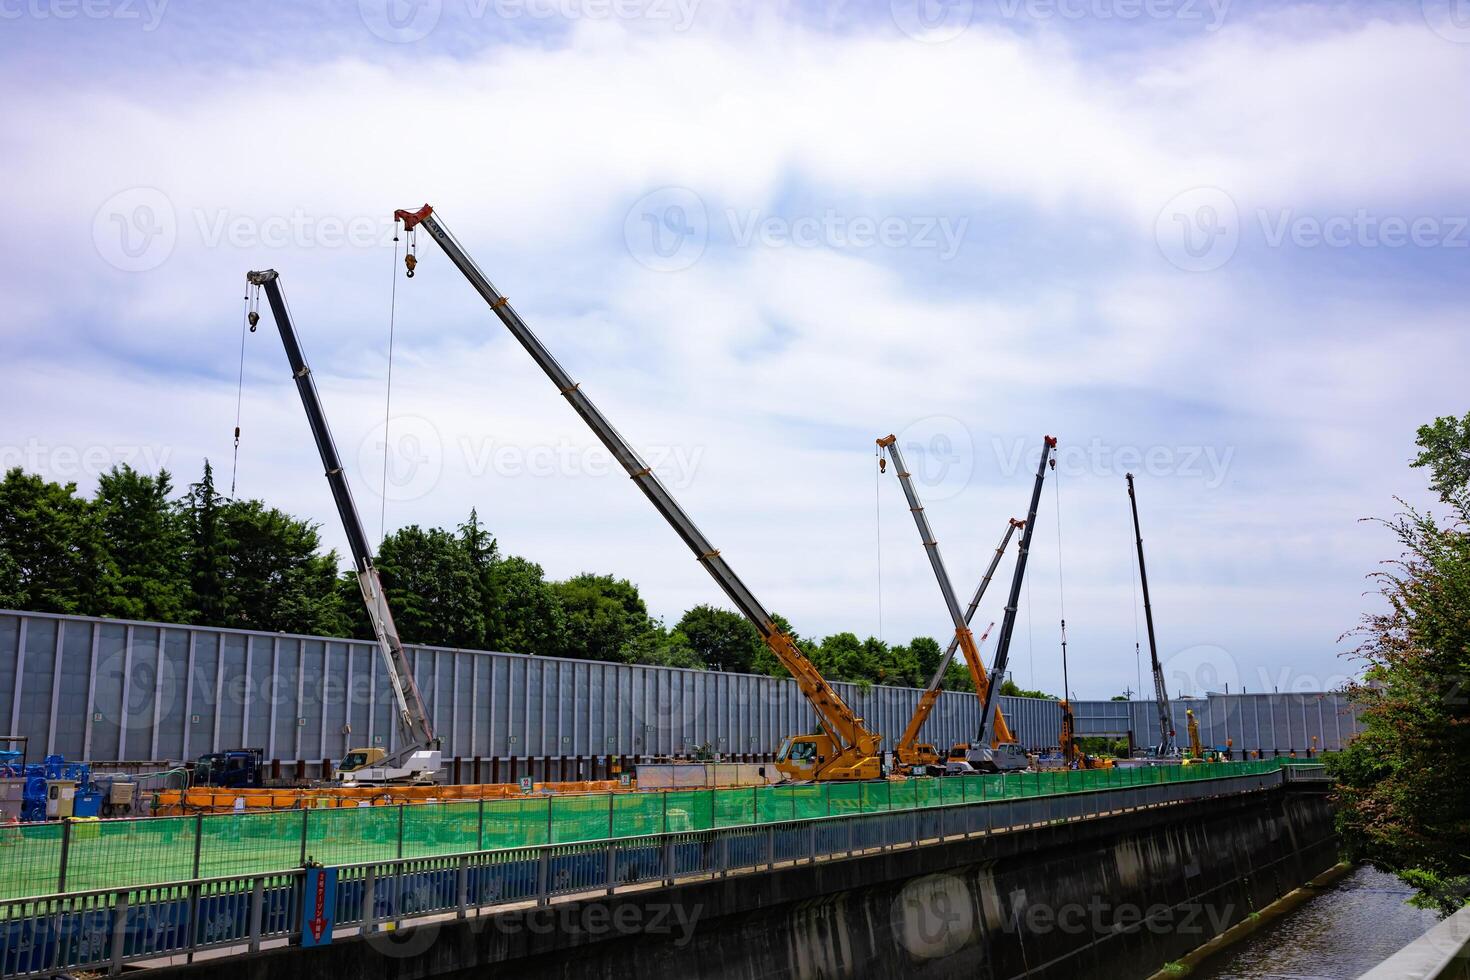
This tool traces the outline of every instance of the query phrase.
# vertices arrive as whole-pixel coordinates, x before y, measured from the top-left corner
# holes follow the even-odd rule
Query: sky
[[[208,457],[224,485],[320,523],[327,546],[346,547],[268,312],[256,334],[242,332],[245,271],[278,269],[370,536],[408,524],[455,526],[474,507],[507,552],[533,558],[554,578],[592,570],[630,578],[667,624],[695,603],[727,604],[716,586],[426,235],[417,242],[418,274],[406,279],[391,212],[429,203],[598,406],[645,457],[758,598],[809,637],[847,630],[896,642],[951,633],[945,607],[893,472],[877,472],[875,439],[897,433],[961,602],[971,594],[1010,516],[1024,517],[1043,436],[1058,438],[1058,465],[1043,489],[1009,665],[1018,684],[1062,693],[1061,620],[1065,619],[1071,692],[1097,698],[1150,687],[1125,473],[1135,473],[1159,650],[1171,692],[1330,690],[1355,672],[1350,636],[1396,543],[1372,518],[1434,503],[1410,462],[1418,425],[1466,410],[1470,9],[1440,3],[1251,3],[1240,0],[898,0],[796,3],[713,0],[340,0],[330,3],[151,0],[0,0],[0,116],[11,241],[4,264],[0,462],[90,488],[118,461],[189,484]],[[1008,557],[975,622],[1000,621],[1012,565]]]

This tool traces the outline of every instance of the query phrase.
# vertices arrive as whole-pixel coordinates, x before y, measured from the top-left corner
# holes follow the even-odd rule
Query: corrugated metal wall
[[[397,744],[386,674],[371,642],[19,612],[0,611],[0,725],[29,738],[31,758],[53,753],[95,761],[191,759],[205,752],[247,746],[264,748],[268,760],[339,760],[349,747]],[[685,755],[706,742],[721,753],[763,755],[774,751],[783,735],[814,730],[815,718],[792,681],[747,675],[413,646],[407,651],[449,759]],[[1275,733],[1276,747],[1306,747],[1291,740],[1306,731],[1322,735],[1321,747],[1334,748],[1357,727],[1334,695],[1290,695],[1268,711],[1248,695],[1196,702],[1207,741],[1224,744],[1225,732],[1241,732],[1236,747],[1255,747],[1247,732]],[[892,747],[917,703],[918,690],[837,683],[834,687]],[[1002,707],[1024,746],[1037,749],[1055,744],[1060,715],[1054,702],[1004,697]],[[970,737],[978,719],[976,697],[946,692],[934,710],[923,736],[941,747]],[[1152,703],[1079,702],[1079,731],[1149,731]],[[1178,730],[1183,733],[1183,704],[1178,704]]]
[[[1280,694],[1210,694],[1207,698],[1171,700],[1171,706],[1177,745],[1188,745],[1186,710],[1192,709],[1199,723],[1202,744],[1222,748],[1231,743],[1236,750],[1254,750],[1304,753],[1307,749],[1338,750],[1361,729],[1358,706],[1336,691]],[[1159,720],[1154,701],[1078,701],[1073,707],[1079,735],[1133,733],[1135,743],[1141,746],[1155,745],[1159,738]]]

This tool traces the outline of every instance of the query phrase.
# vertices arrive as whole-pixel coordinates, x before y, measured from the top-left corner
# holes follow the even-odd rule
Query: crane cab
[[[794,781],[864,780],[882,778],[881,759],[874,754],[864,754],[839,748],[832,738],[824,733],[791,736],[783,740],[776,756],[776,767],[784,779]]]

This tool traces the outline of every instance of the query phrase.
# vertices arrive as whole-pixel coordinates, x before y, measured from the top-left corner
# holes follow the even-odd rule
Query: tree
[[[485,625],[485,643],[488,649],[539,655],[554,655],[565,651],[568,643],[566,615],[557,589],[545,580],[541,566],[523,558],[512,556],[494,562],[488,568],[483,610]]]
[[[1433,423],[1419,427],[1416,443],[1421,450],[1411,465],[1417,467],[1428,467],[1432,474],[1430,488],[1439,494],[1445,503],[1455,508],[1461,521],[1470,520],[1470,411],[1459,420],[1451,416],[1439,417]]]
[[[757,630],[745,617],[735,612],[706,605],[698,605],[687,611],[676,626],[676,630],[686,638],[694,655],[703,666],[731,672],[752,672],[765,646]]]
[[[180,504],[186,538],[186,568],[192,594],[193,620],[201,625],[226,626],[227,607],[225,584],[229,574],[233,544],[225,535],[221,515],[224,499],[216,491],[211,463],[206,459],[201,480],[191,486]]]
[[[908,645],[908,649],[916,661],[918,684],[925,684],[937,668],[945,649],[939,642],[930,637],[914,637]]]
[[[440,528],[426,529],[411,524],[387,536],[379,547],[376,562],[386,598],[402,637],[406,642],[453,647],[477,648],[484,645],[486,626],[482,609],[478,571],[463,538]]]
[[[620,659],[630,663],[658,666],[703,669],[705,665],[692,645],[689,637],[680,630],[666,631],[658,624],[630,639],[620,652]]]
[[[1126,702],[1130,700],[1129,695],[1125,694],[1111,696],[1110,700],[1114,702]]]
[[[186,562],[187,534],[181,515],[171,500],[173,489],[170,474],[165,470],[149,477],[122,463],[100,477],[93,505],[97,513],[105,546],[118,573],[110,588],[97,598],[100,615],[171,622],[184,621],[191,606]]]
[[[1039,690],[1021,689],[1012,679],[1008,677],[1001,684],[999,693],[1006,696],[1053,700],[1057,700],[1056,697]]]
[[[1396,874],[1419,890],[1414,903],[1448,913],[1465,905],[1470,894],[1470,713],[1470,615],[1470,534],[1466,528],[1464,502],[1470,494],[1470,471],[1463,466],[1464,424],[1446,418],[1419,430],[1420,455],[1415,464],[1432,468],[1434,489],[1459,512],[1447,525],[1409,508],[1393,519],[1380,522],[1396,535],[1402,555],[1374,575],[1386,609],[1366,615],[1355,633],[1361,641],[1351,654],[1365,664],[1363,681],[1349,686],[1349,695],[1362,706],[1362,730],[1345,749],[1327,760],[1336,781],[1337,825],[1350,854]]]
[[[335,552],[318,554],[320,541],[316,525],[292,517],[257,500],[230,501],[219,509],[220,535],[231,547],[231,557],[223,584],[227,627],[341,636],[348,627],[336,581],[338,560]]]
[[[628,643],[653,628],[646,606],[635,585],[626,580],[607,575],[585,573],[553,586],[565,613],[566,627],[562,652],[566,657],[617,662]]]
[[[60,485],[13,467],[0,482],[0,607],[58,613],[95,614],[94,597],[100,592],[113,590],[116,572],[107,553],[97,515],[86,499],[77,496],[75,484]]]

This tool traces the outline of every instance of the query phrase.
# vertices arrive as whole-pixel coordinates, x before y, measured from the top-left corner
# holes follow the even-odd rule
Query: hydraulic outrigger
[[[1009,595],[1004,612],[995,661],[991,674],[996,682],[988,687],[983,700],[978,740],[971,750],[969,760],[975,768],[998,769],[1007,765],[1006,755],[1023,753],[1016,743],[1003,743],[994,737],[996,728],[992,720],[992,708],[999,708],[996,696],[1005,676],[1010,645],[1014,630],[1022,584],[1037,516],[1039,501],[1051,450],[1057,446],[1057,440],[1049,435],[1044,437],[1043,449],[1020,542]]]
[[[355,573],[397,705],[403,745],[392,753],[377,749],[351,749],[334,775],[342,783],[429,782],[442,766],[440,746],[394,624],[359,515],[355,507],[312,375],[307,365],[275,270],[248,272],[247,286],[263,289],[269,302],[348,542]],[[252,309],[249,315],[251,330],[255,329],[260,314]]]
[[[879,778],[882,774],[880,739],[822,677],[791,636],[783,631],[673,498],[648,465],[608,421],[487,278],[428,206],[415,211],[399,210],[393,215],[410,235],[421,225],[546,375],[693,553],[743,615],[753,624],[768,647],[790,673],[817,714],[820,734],[787,736],[779,749],[776,766],[785,777],[798,780],[858,780]],[[411,276],[417,261],[411,247],[405,261]]]
[[[1172,756],[1175,752],[1175,732],[1172,719],[1172,711],[1157,650],[1144,557],[1143,541],[1140,528],[1133,473],[1127,473],[1126,478],[1136,539],[1136,545],[1148,640],[1150,645],[1151,663],[1160,730],[1160,739],[1155,748],[1155,756],[1161,758]]]
[[[969,621],[980,603],[1014,531],[1022,523],[1012,519],[967,610],[962,612],[932,529],[893,434],[877,440],[877,447],[889,453],[952,621],[954,637],[939,664],[895,749],[895,756],[900,764],[908,768],[938,766],[941,761],[932,745],[918,744],[918,735],[942,692],[944,675],[956,649],[961,651],[970,673],[977,696],[984,699],[990,685]],[[997,708],[995,732],[997,741],[1007,743],[1015,741],[1003,716]]]

